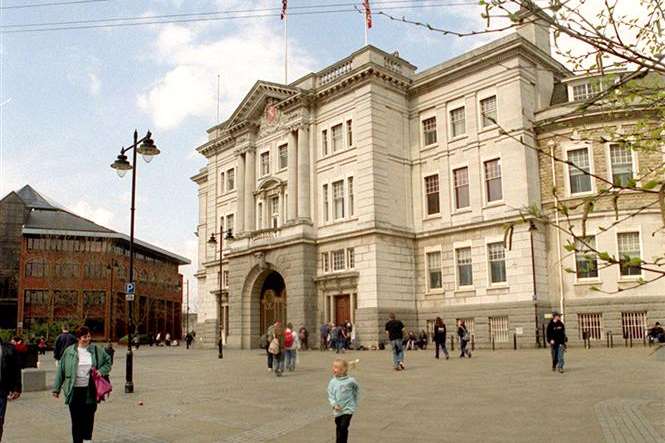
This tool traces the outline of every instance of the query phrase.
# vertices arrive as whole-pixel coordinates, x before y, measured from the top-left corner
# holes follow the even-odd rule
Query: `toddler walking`
[[[333,409],[336,426],[336,443],[348,443],[348,431],[351,419],[356,409],[357,405],[359,390],[359,386],[354,378],[348,376],[349,362],[343,359],[336,359],[333,363],[332,368],[333,376],[328,385],[328,399]]]

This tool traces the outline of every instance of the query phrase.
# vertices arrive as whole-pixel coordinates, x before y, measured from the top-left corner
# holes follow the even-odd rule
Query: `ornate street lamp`
[[[120,177],[124,177],[128,170],[132,170],[131,204],[130,211],[130,241],[129,274],[127,282],[135,288],[134,275],[134,231],[135,209],[136,176],[137,162],[137,153],[142,155],[145,161],[149,163],[154,157],[160,153],[151,137],[151,133],[149,130],[143,138],[138,139],[138,133],[135,129],[133,136],[133,144],[127,148],[122,148],[116,160],[111,166],[117,172]],[[133,293],[131,299],[127,293],[126,297],[128,304],[128,348],[126,360],[126,374],[125,393],[134,393],[133,374],[133,354],[132,349],[133,327]],[[132,150],[133,155],[133,159],[130,165],[125,154],[128,150]]]
[[[219,304],[220,308],[219,315],[222,316],[221,303],[222,299],[223,287],[223,272],[222,268],[223,264],[223,243],[224,235],[222,230],[219,234],[220,241],[219,280]],[[218,351],[218,358],[223,358],[223,348],[222,333],[221,328],[219,328]],[[215,234],[216,233],[212,233],[207,243],[210,245],[215,246],[217,245],[217,240]],[[232,229],[228,229],[226,233],[225,239],[234,239]],[[225,325],[225,328],[228,328],[228,325]],[[218,319],[218,325],[220,320],[222,319]]]

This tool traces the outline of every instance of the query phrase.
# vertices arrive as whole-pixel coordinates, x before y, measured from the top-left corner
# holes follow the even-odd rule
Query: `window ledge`
[[[442,289],[431,289],[425,292],[426,297],[427,296],[431,296],[444,295],[445,293],[446,292]]]
[[[469,206],[470,207],[466,207],[459,209],[457,209],[452,212],[452,215],[457,215],[471,213],[473,212],[473,209]]]
[[[441,218],[441,212],[437,213],[425,216],[424,218],[423,216],[423,221],[433,220],[439,218]]]
[[[602,284],[602,280],[595,278],[591,279],[579,279],[574,282],[574,286],[586,286],[597,285]]]
[[[508,283],[491,283],[487,288],[487,290],[490,290],[509,289],[510,287]]]
[[[460,135],[450,138],[449,141],[451,143],[461,140],[462,140],[468,137],[467,134],[463,134],[461,135]]]
[[[575,193],[568,192],[568,197],[573,198],[581,198],[591,196],[597,193],[595,192],[597,191],[593,190],[591,191],[587,191],[583,192]]]
[[[438,146],[438,140],[437,142],[427,145],[422,146],[421,149],[430,149],[437,148]]]
[[[502,199],[500,200],[494,201],[487,203],[483,206],[483,209],[493,208],[495,207],[504,206],[505,204],[504,200]]]
[[[478,132],[479,135],[482,134],[493,131],[494,130],[496,130],[500,127],[496,124],[494,124],[489,126],[481,128]]]
[[[635,276],[620,276],[618,280],[617,279],[617,283],[633,283],[640,282],[638,281],[644,277],[641,275],[637,275]]]
[[[466,293],[474,293],[474,296],[476,291],[476,290],[474,286],[461,286],[463,287],[459,287],[454,291],[455,295],[462,295]]]

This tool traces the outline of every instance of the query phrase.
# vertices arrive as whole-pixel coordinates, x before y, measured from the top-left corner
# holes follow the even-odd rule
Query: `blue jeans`
[[[402,339],[391,340],[392,349],[393,355],[393,363],[395,368],[399,367],[399,364],[404,361],[404,349]]]
[[[564,366],[564,345],[551,345],[552,363],[552,368],[557,367],[562,370]]]
[[[280,373],[284,371],[285,357],[285,351],[283,351],[278,354],[275,354],[273,358],[274,371],[277,373]]]
[[[6,411],[7,401],[7,393],[0,391],[0,441],[2,440],[3,430],[4,420]]]
[[[286,363],[286,368],[291,371],[295,370],[296,360],[296,352],[298,352],[295,349],[291,350],[287,350],[285,351]]]
[[[345,341],[345,339],[343,338],[339,338],[335,340],[335,344],[336,352],[338,353],[342,350],[344,349]]]

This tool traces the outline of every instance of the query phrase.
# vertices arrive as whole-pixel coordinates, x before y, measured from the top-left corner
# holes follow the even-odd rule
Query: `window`
[[[425,177],[425,189],[426,197],[427,215],[436,214],[440,212],[439,199],[439,179],[438,175],[434,175]]]
[[[581,341],[583,338],[583,332],[587,332],[590,340],[600,340],[603,338],[602,319],[602,313],[578,313],[578,337]]]
[[[460,136],[465,134],[465,107],[461,107],[450,111],[450,117],[451,133],[452,137]]]
[[[464,208],[469,207],[470,203],[469,198],[469,191],[468,170],[467,166],[462,168],[456,169],[453,172],[454,185],[455,197],[455,205],[456,209],[460,209]]]
[[[337,271],[344,270],[345,261],[345,257],[344,250],[337,250],[331,252],[332,258],[332,269],[333,271]]]
[[[226,232],[227,234],[230,230],[232,234],[233,233],[235,229],[234,228],[234,214],[230,214],[226,216],[226,222],[225,229],[226,227]]]
[[[349,216],[353,216],[354,214],[354,202],[353,177],[349,177],[347,180],[347,184],[348,200],[349,200],[348,205],[348,210]]]
[[[84,277],[87,279],[99,279],[103,277],[103,273],[104,267],[101,263],[94,264],[86,263],[84,266]]]
[[[464,247],[456,250],[457,269],[458,279],[458,286],[472,286],[473,284],[472,264],[471,247]]]
[[[227,172],[227,191],[233,191],[235,188],[235,169],[229,169]]]
[[[47,273],[47,263],[40,261],[34,261],[26,263],[25,268],[25,277],[45,277]]]
[[[220,194],[223,194],[225,191],[225,173],[223,172],[221,172],[220,177]]]
[[[597,94],[600,93],[601,89],[600,83],[596,81],[588,82],[581,84],[573,86],[573,101],[584,100],[588,99]]]
[[[224,270],[223,273],[223,286],[224,288],[228,288],[229,286],[229,272],[228,270]]]
[[[342,124],[338,124],[331,128],[332,148],[332,152],[334,153],[343,148],[342,128]]]
[[[431,252],[426,254],[427,261],[428,279],[428,289],[441,289],[442,287],[441,253],[440,250],[435,252]]]
[[[327,130],[322,130],[321,139],[322,137],[322,156],[327,156],[328,154],[328,145]]]
[[[422,121],[423,135],[423,142],[425,146],[431,145],[437,143],[436,121],[436,117],[432,117]]]
[[[488,203],[502,200],[502,193],[501,170],[500,160],[498,159],[488,161],[484,162],[486,190],[486,198]]]
[[[339,219],[344,217],[344,181],[338,181],[333,183],[333,193],[334,215],[334,219]]]
[[[575,246],[576,273],[578,279],[591,278],[597,278],[598,276],[597,256],[590,250],[595,248],[595,236],[588,236],[583,241],[580,239],[576,239]]]
[[[640,266],[631,265],[632,259],[641,259],[641,253],[639,232],[617,233],[618,250],[620,263],[620,276],[641,276],[641,270]]]
[[[353,139],[352,124],[352,120],[347,120],[346,124],[347,138],[347,147],[349,147],[353,146]]]
[[[260,159],[261,171],[261,176],[264,176],[270,174],[270,153],[271,152],[268,151],[261,153]]]
[[[44,290],[25,290],[24,297],[25,304],[36,305],[47,305],[49,302],[48,292]]]
[[[280,170],[284,169],[288,167],[288,145],[284,144],[286,145],[283,145],[279,146],[278,150],[279,160],[279,168]]]
[[[329,222],[329,204],[328,185],[324,184],[322,188],[323,200],[323,217],[325,222]]]
[[[508,316],[498,316],[496,317],[489,317],[489,332],[490,338],[494,339],[495,343],[508,343],[509,339]]]
[[[329,263],[329,253],[327,252],[321,254],[322,264],[323,273],[324,272],[329,272],[330,268]]]
[[[263,203],[259,202],[257,206],[257,229],[263,229]]]
[[[633,172],[632,151],[629,149],[618,144],[610,144],[610,156],[612,179],[612,184],[619,186],[628,186],[629,181],[633,179]]]
[[[646,312],[621,312],[622,324],[622,329],[624,338],[643,339],[647,328],[647,323]]]
[[[355,268],[355,257],[354,248],[348,248],[347,251],[347,266],[350,270]]]
[[[498,242],[496,243],[491,243],[487,245],[488,249],[488,254],[490,273],[490,283],[502,283],[507,281],[506,277],[505,254],[505,248],[503,243]]]
[[[496,96],[492,96],[484,99],[480,101],[481,115],[481,124],[482,128],[490,127],[497,124],[497,107]]]
[[[271,217],[272,223],[272,228],[277,228],[279,225],[279,198],[278,196],[274,196],[270,198]]]
[[[84,291],[83,296],[84,304],[88,306],[95,306],[93,305],[102,306],[105,304],[105,291]]]
[[[75,263],[56,263],[54,266],[55,276],[61,278],[69,278],[78,277],[79,273],[79,265]]]
[[[581,148],[568,151],[568,161],[577,166],[568,165],[569,172],[570,192],[572,194],[582,193],[591,191],[591,182],[589,162],[589,156],[587,148]]]

